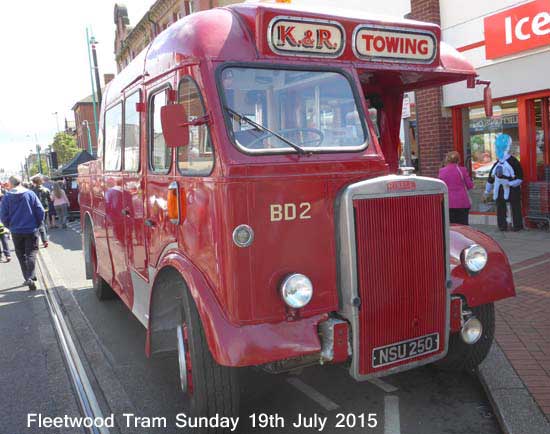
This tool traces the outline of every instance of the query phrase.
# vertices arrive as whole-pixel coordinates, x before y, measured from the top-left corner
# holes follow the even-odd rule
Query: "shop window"
[[[178,168],[181,174],[192,176],[203,176],[211,173],[214,163],[213,151],[207,123],[202,125],[189,126],[189,142],[188,146],[179,147],[177,152]],[[205,116],[206,113],[199,90],[195,82],[189,77],[184,77],[180,83],[178,90],[178,94],[179,102],[184,105],[189,121]]]
[[[496,160],[495,140],[497,136],[502,133],[508,134],[512,139],[511,154],[520,160],[520,148],[518,124],[518,113],[517,100],[513,99],[495,103],[493,107],[494,117],[486,118],[483,106],[473,106],[463,109],[462,115],[463,119],[463,129],[465,165],[470,171],[476,188],[471,192],[472,205],[471,212],[495,212],[492,207],[482,203],[481,199],[490,170]]]
[[[125,102],[125,118],[124,129],[125,140],[124,151],[124,167],[125,171],[136,172],[139,170],[140,129],[139,114],[136,110],[136,105],[140,100],[140,92],[136,92],[128,97]]]
[[[549,109],[550,98],[533,99],[534,119],[535,123],[534,127],[534,138],[536,149],[536,176],[538,181],[550,181],[550,107]]]
[[[168,173],[171,165],[172,154],[171,149],[166,145],[162,129],[160,112],[162,106],[166,105],[167,100],[166,95],[166,88],[151,97],[150,108],[150,124],[149,129],[150,133],[149,137],[150,141],[150,163],[152,171],[158,173]]]
[[[121,103],[119,103],[105,112],[105,141],[104,166],[106,171],[119,171],[121,167],[122,139],[122,107]]]

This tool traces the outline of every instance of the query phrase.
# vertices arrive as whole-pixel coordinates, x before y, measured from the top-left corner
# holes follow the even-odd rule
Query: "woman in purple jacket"
[[[445,166],[439,170],[439,178],[444,181],[448,188],[450,222],[468,225],[468,217],[471,204],[468,193],[468,190],[474,189],[474,185],[465,167],[459,165],[460,161],[460,157],[459,152],[453,151],[447,154],[445,160]]]

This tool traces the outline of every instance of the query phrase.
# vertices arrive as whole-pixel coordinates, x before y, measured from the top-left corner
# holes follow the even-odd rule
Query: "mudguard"
[[[468,226],[456,225],[450,225],[450,247],[451,277],[452,285],[451,290],[453,295],[462,295],[470,308],[506,298],[515,296],[515,288],[512,271],[506,255],[497,242],[487,235]],[[461,261],[461,251],[473,244],[479,244],[488,251],[488,262],[484,269],[476,275],[470,275]]]
[[[217,363],[224,366],[237,367],[259,365],[279,360],[320,352],[321,345],[317,330],[318,324],[328,318],[328,314],[320,314],[305,318],[275,323],[267,323],[243,326],[237,326],[228,321],[221,308],[212,289],[200,271],[186,258],[176,250],[166,252],[160,262],[155,277],[164,267],[171,267],[177,270],[184,279],[197,307],[211,354]],[[146,351],[148,355],[151,342],[150,328],[151,316],[149,314],[149,325],[147,329],[147,338]]]

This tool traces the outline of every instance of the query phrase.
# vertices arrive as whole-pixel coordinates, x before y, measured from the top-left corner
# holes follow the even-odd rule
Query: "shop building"
[[[519,158],[524,171],[524,207],[526,215],[539,205],[529,201],[529,183],[550,181],[550,0],[521,1],[505,0],[411,0],[412,11],[439,7],[442,39],[459,50],[476,68],[481,80],[490,80],[492,89],[494,117],[486,118],[482,104],[484,87],[469,90],[463,82],[444,87],[440,104],[436,96],[417,95],[418,130],[421,160],[426,146],[431,147],[426,155],[443,157],[449,145],[460,152],[472,175],[476,188],[472,196],[473,222],[493,223],[492,209],[480,201],[490,169],[496,158],[494,145],[495,137],[502,132],[510,135],[513,142],[511,153]],[[423,122],[422,110],[437,114],[447,122]],[[425,142],[431,137],[441,140],[439,144]],[[452,144],[445,138],[452,132]],[[424,9],[417,7],[421,2]],[[427,17],[414,16],[420,19]]]

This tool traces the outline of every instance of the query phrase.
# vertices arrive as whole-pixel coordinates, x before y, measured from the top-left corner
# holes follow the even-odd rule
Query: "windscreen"
[[[357,151],[365,148],[367,144],[367,136],[350,83],[345,75],[335,72],[271,69],[240,67],[228,67],[223,70],[221,75],[225,104],[225,112],[237,146],[243,150],[250,153],[294,152],[295,150],[287,141],[309,152]]]

